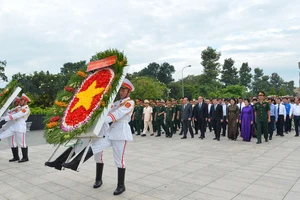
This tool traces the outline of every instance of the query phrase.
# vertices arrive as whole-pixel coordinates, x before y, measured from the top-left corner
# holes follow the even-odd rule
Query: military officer
[[[130,117],[134,109],[134,101],[130,99],[130,93],[134,91],[134,87],[131,82],[127,79],[125,79],[119,91],[120,99],[114,103],[105,120],[105,125],[112,123],[108,129],[105,134],[105,138],[100,138],[94,139],[91,148],[89,149],[85,158],[85,161],[93,155],[96,162],[96,180],[93,187],[98,189],[102,184],[102,176],[104,164],[103,161],[103,151],[107,148],[112,146],[113,149],[114,161],[118,169],[118,183],[116,188],[113,194],[118,195],[125,191],[125,170],[126,168],[124,156],[126,148],[127,142],[133,140],[132,134],[128,122],[130,121]],[[64,163],[62,166],[69,169],[76,170],[78,166],[83,155],[83,151],[75,157],[72,161],[68,163]]]
[[[10,147],[11,145],[12,155],[13,153],[13,158],[8,161],[11,162],[18,161],[19,159],[18,148],[15,141],[15,137],[12,130],[10,129],[12,131],[8,132],[7,133],[12,136],[9,136],[8,139],[8,143]],[[4,115],[9,115],[17,113],[19,111],[20,111],[21,106],[20,105],[20,99],[21,98],[17,97],[16,98],[14,101],[14,105],[15,107],[7,111],[8,112]],[[8,122],[4,125],[3,126],[1,130],[0,128],[0,134],[6,130],[12,125],[14,124],[14,122],[13,120]]]
[[[166,137],[172,138],[172,136],[174,132],[174,123],[176,111],[176,107],[173,107],[171,101],[167,101],[166,116],[166,129],[167,129],[166,133]]]
[[[141,101],[142,100],[138,99],[136,101],[136,107],[134,108],[133,115],[133,119],[135,122],[135,126],[137,133],[136,135],[140,135],[141,133],[143,120],[142,119],[143,110],[143,106],[141,106]]]
[[[270,107],[269,103],[264,101],[265,92],[259,92],[258,97],[259,101],[254,105],[255,115],[256,122],[257,124],[257,144],[259,144],[261,143],[261,139],[262,131],[263,130],[265,141],[268,142],[268,124],[270,121]]]
[[[157,109],[156,110],[156,114],[157,130],[157,135],[154,137],[160,137],[161,135],[161,127],[163,127],[163,128],[167,133],[166,128],[164,123],[165,117],[165,106],[163,104],[166,102],[163,100],[161,100],[158,105]]]
[[[1,122],[2,120],[9,121],[14,121],[13,125],[9,127],[9,129],[5,131],[0,135],[0,139],[7,136],[9,133],[6,132],[13,132],[14,136],[16,139],[18,145],[21,146],[21,147],[23,158],[17,162],[21,163],[24,162],[29,161],[28,156],[28,148],[26,144],[26,121],[30,114],[30,109],[28,105],[26,104],[31,101],[30,100],[28,96],[23,93],[21,97],[20,103],[21,107],[19,111],[17,113],[13,113],[1,118]]]

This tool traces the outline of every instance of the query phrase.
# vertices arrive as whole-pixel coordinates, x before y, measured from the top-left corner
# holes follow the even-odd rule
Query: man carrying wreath
[[[120,100],[114,102],[108,115],[105,119],[105,124],[102,126],[105,126],[110,123],[112,124],[108,129],[105,134],[105,138],[98,138],[94,139],[90,149],[88,151],[84,160],[85,161],[93,155],[96,162],[96,180],[93,187],[98,189],[102,184],[102,176],[104,164],[103,161],[103,150],[109,147],[113,146],[113,152],[115,164],[118,168],[118,182],[116,190],[114,191],[114,195],[119,195],[125,191],[125,172],[126,166],[124,157],[127,141],[132,141],[133,139],[129,124],[134,107],[134,101],[130,99],[130,93],[134,91],[134,87],[129,80],[125,79],[119,91]],[[62,164],[62,167],[68,168],[74,170],[76,170],[78,166],[83,155],[84,151],[80,152],[71,162]],[[47,166],[54,167],[56,160],[52,162],[47,164]]]

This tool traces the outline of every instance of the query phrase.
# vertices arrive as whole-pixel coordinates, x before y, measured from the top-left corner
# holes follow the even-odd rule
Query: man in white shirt
[[[150,133],[151,135],[149,136],[153,136],[154,135],[153,131],[152,120],[152,114],[153,112],[152,107],[149,106],[149,101],[147,100],[144,101],[144,105],[145,107],[143,109],[143,116],[142,116],[144,123],[144,128],[143,132],[141,136],[143,137],[146,136],[146,132],[147,132],[149,126]]]
[[[279,98],[277,98],[276,101],[276,110],[278,114],[278,118],[276,122],[277,132],[276,136],[284,136],[283,131],[284,122],[286,121],[286,111],[285,106],[281,103],[281,99]]]
[[[292,105],[291,110],[289,115],[290,119],[294,118],[294,122],[295,130],[296,134],[295,137],[299,137],[299,133],[298,129],[300,122],[300,108],[299,99],[297,96],[295,99],[295,103]]]

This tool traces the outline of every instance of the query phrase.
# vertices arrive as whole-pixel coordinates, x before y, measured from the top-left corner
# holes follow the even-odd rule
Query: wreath
[[[127,60],[123,53],[115,49],[111,49],[103,52],[100,52],[93,56],[90,61],[94,63],[112,57],[116,58],[113,64],[103,68],[93,70],[93,67],[89,72],[85,72],[87,68],[80,69],[77,73],[72,76],[63,90],[58,93],[54,104],[46,116],[45,121],[45,130],[44,137],[49,144],[63,144],[73,139],[75,137],[87,133],[87,130],[91,127],[111,101],[112,96],[116,91],[117,86],[123,73],[123,67],[127,65]]]

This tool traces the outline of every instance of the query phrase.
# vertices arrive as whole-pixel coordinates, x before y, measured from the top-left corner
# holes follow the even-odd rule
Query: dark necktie
[[[278,104],[278,107],[277,112],[279,116],[280,107],[280,104]]]

